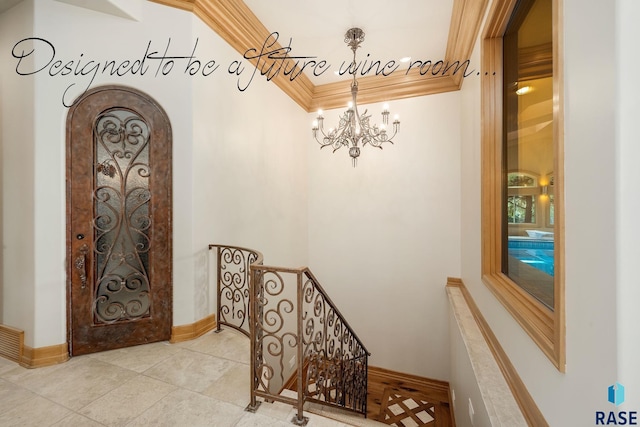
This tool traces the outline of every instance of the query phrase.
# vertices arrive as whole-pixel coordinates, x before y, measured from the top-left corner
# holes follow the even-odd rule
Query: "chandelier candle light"
[[[398,116],[394,116],[393,127],[393,134],[389,136],[386,129],[389,119],[389,110],[388,105],[384,103],[382,114],[382,123],[379,127],[376,123],[372,126],[369,122],[369,116],[366,109],[362,115],[358,112],[357,101],[358,84],[356,80],[356,51],[364,39],[364,31],[359,28],[350,28],[345,35],[345,42],[353,52],[353,59],[352,66],[353,80],[351,84],[352,101],[348,103],[348,108],[340,118],[337,129],[331,128],[326,134],[323,127],[323,112],[319,109],[317,118],[313,123],[312,131],[313,136],[322,148],[329,146],[333,147],[333,153],[344,146],[349,148],[349,154],[355,167],[361,148],[368,144],[374,147],[382,149],[382,144],[386,142],[393,144],[392,139],[399,130],[400,122]]]

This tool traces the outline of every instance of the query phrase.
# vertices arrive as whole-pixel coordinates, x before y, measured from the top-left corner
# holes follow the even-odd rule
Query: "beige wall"
[[[640,322],[640,311],[637,306],[640,296],[637,267],[639,253],[638,238],[640,234],[640,222],[636,216],[640,209],[640,194],[637,190],[637,186],[640,181],[640,169],[637,164],[640,154],[637,123],[640,116],[640,104],[637,90],[633,90],[637,77],[635,70],[640,69],[640,59],[637,54],[637,42],[640,38],[640,28],[637,24],[637,19],[640,14],[640,3],[634,0],[619,0],[616,4],[616,31],[617,53],[616,59],[617,109],[616,145],[617,151],[616,201],[617,206],[616,229],[617,242],[616,251],[618,269],[616,278],[617,306],[616,320],[618,340],[618,379],[630,390],[634,390],[629,402],[638,402],[637,394],[640,389],[640,368],[637,363],[640,358],[640,344],[637,327]],[[636,410],[639,406],[632,406],[632,410]]]
[[[56,49],[56,59],[77,61],[82,53],[85,61],[130,60],[141,58],[150,40],[152,51],[163,51],[171,36],[169,55],[191,55],[195,40],[199,38],[197,56],[220,61],[222,71],[207,77],[186,75],[184,62],[176,62],[168,76],[155,75],[156,63],[151,63],[145,76],[98,74],[91,85],[116,84],[134,86],[154,97],[167,112],[173,130],[173,235],[174,325],[190,324],[210,313],[214,308],[207,244],[218,242],[253,247],[265,253],[266,261],[296,266],[307,260],[305,171],[306,167],[306,147],[296,136],[307,132],[306,113],[272,84],[257,79],[248,90],[240,94],[225,67],[240,56],[191,13],[145,1],[121,3],[132,7],[139,21],[123,18],[51,0],[26,0],[0,16],[1,44],[5,55],[18,40],[36,35],[53,43]],[[50,76],[46,70],[29,78],[16,75],[14,59],[2,60],[2,105],[3,239],[3,323],[25,330],[25,345],[38,348],[66,342],[65,201],[65,123],[67,110],[62,104],[62,95],[73,82],[66,99],[73,100],[90,82],[89,76]],[[36,51],[36,64],[45,64],[51,57],[46,50]],[[109,29],[109,39],[101,30]],[[284,115],[289,123],[282,127]]]
[[[618,302],[616,296],[616,237],[614,232],[616,219],[615,75],[616,51],[614,6],[609,2],[582,2],[578,0],[563,0],[564,26],[565,119],[566,261],[566,373],[559,372],[497,300],[481,280],[480,197],[480,88],[478,79],[466,78],[462,92],[462,181],[476,184],[462,187],[462,278],[487,321],[550,425],[593,425],[596,410],[607,411],[613,408],[606,400],[606,388],[615,382],[619,374],[618,360],[623,356],[615,350],[621,343],[614,320]],[[455,388],[472,389],[466,382],[470,378],[463,378],[451,385]],[[475,64],[481,59],[478,43],[472,57]],[[457,412],[458,418],[468,418],[466,406]],[[465,366],[454,364],[453,373]],[[594,57],[601,66],[593,68]]]
[[[0,67],[0,139],[2,186],[2,213],[0,217],[2,221],[2,278],[0,291],[3,323],[33,331],[35,326],[34,286],[36,273],[33,261],[35,254],[36,239],[35,228],[35,161],[34,157],[35,143],[34,77],[19,78],[14,71],[14,65],[6,59],[13,47],[16,35],[30,34],[33,30],[33,3],[24,1],[6,12],[0,15],[0,50],[4,52]],[[23,304],[26,299],[30,304]]]
[[[401,130],[393,144],[380,150],[365,146],[354,169],[344,148],[332,154],[329,148],[321,149],[311,138],[311,132],[303,136],[302,143],[309,144],[309,265],[372,354],[370,364],[447,381],[449,372],[447,321],[447,303],[444,287],[448,276],[458,277],[460,270],[460,95],[454,92],[390,102],[391,114],[400,114]],[[342,109],[325,111],[325,127],[335,126]],[[382,107],[381,103],[364,106],[377,122]],[[315,115],[310,113],[307,121],[310,125]]]

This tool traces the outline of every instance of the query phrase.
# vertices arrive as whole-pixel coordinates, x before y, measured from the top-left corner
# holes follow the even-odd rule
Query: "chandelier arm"
[[[328,146],[332,146],[334,152],[341,148],[349,145],[349,135],[345,135],[347,128],[342,122],[346,120],[344,117],[341,121],[341,125],[335,130],[330,131],[328,135],[323,131],[325,130],[321,128],[319,129],[322,135],[322,141],[319,140],[316,133],[316,141],[320,144],[321,148]]]
[[[386,142],[394,144],[392,140],[398,132],[400,122],[397,116],[393,122],[393,134],[389,136],[385,127],[388,123],[389,111],[385,103],[382,115],[382,125],[370,124],[370,116],[365,108],[363,115],[359,113],[357,102],[358,85],[357,80],[357,50],[364,39],[364,32],[359,28],[350,28],[345,35],[345,41],[353,53],[353,60],[350,68],[352,75],[351,91],[352,97],[349,108],[341,115],[337,129],[330,128],[328,133],[324,131],[322,110],[318,110],[318,116],[312,127],[313,136],[322,148],[332,145],[334,153],[344,146],[349,147],[349,154],[352,159],[353,166],[355,166],[362,147],[368,144],[382,150],[382,144]],[[321,139],[317,137],[319,132]]]

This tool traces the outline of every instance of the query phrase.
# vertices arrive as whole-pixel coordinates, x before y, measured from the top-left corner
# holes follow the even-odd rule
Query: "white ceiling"
[[[57,1],[105,13],[129,19],[136,19],[130,13],[126,12],[122,6],[125,2],[125,1],[130,3],[130,0],[55,0]],[[0,0],[0,14],[4,12],[22,1],[23,0]]]
[[[344,35],[349,28],[358,27],[364,30],[366,38],[357,52],[357,60],[381,61],[382,65],[391,60],[397,61],[406,56],[424,61],[444,59],[454,0],[404,0],[400,1],[378,0],[324,0],[320,1],[298,0],[243,0],[269,31],[279,33],[279,43],[286,47],[291,39],[292,56],[316,56],[318,60],[325,59],[330,65],[330,69],[318,77],[307,74],[315,85],[346,79],[333,74],[345,62],[346,66],[352,61],[352,52],[344,42]]]

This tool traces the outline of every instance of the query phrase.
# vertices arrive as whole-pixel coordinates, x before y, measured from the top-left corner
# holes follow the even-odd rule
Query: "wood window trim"
[[[555,310],[550,310],[523,290],[501,271],[502,238],[502,206],[502,105],[502,38],[517,0],[493,2],[483,31],[481,48],[483,76],[481,89],[482,199],[482,280],[560,372],[565,372],[565,312],[564,289],[564,179],[563,137],[562,60],[561,0],[553,0],[553,82],[554,94],[553,119],[555,147],[554,173],[555,177],[555,255],[554,292]]]

